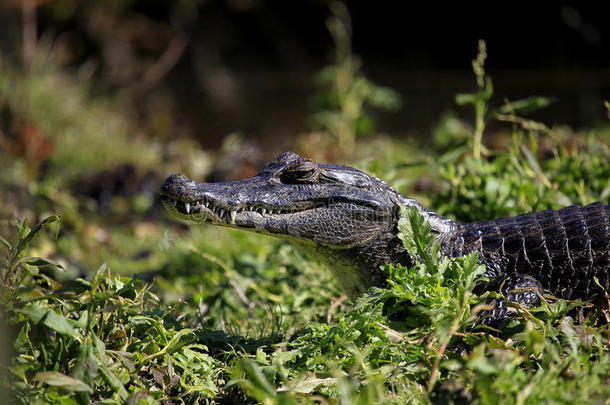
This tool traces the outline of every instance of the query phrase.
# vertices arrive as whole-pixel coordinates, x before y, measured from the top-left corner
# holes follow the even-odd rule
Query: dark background
[[[36,10],[36,38],[53,53],[56,63],[91,83],[93,93],[116,96],[136,123],[156,137],[194,136],[206,147],[218,147],[225,135],[237,131],[275,150],[289,147],[294,136],[310,129],[311,99],[316,90],[313,75],[332,62],[334,45],[325,23],[329,13],[329,2],[242,0],[218,1],[122,0],[92,1],[60,0],[38,2]],[[493,80],[496,104],[533,95],[553,96],[556,103],[533,116],[539,120],[581,128],[593,126],[605,119],[603,101],[610,99],[610,31],[605,8],[595,3],[498,2],[485,4],[375,1],[347,1],[353,23],[353,52],[362,59],[364,74],[377,84],[395,89],[403,98],[403,107],[396,113],[376,113],[377,130],[397,136],[425,136],[443,112],[453,108],[468,119],[470,112],[454,105],[454,94],[476,89],[471,67],[479,39],[486,40],[488,51],[487,70]],[[4,0],[0,10],[2,49],[6,59],[20,62],[24,14],[19,0]],[[171,56],[160,64],[165,52]]]

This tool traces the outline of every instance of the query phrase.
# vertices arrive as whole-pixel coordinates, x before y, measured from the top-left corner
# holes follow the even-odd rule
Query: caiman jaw
[[[191,222],[200,223],[214,223],[222,225],[234,225],[240,227],[254,227],[253,220],[258,219],[262,219],[272,216],[276,217],[303,211],[306,209],[291,208],[289,209],[256,205],[233,207],[231,208],[213,200],[205,197],[194,201],[183,201],[161,193],[161,200],[166,209],[174,216]]]
[[[202,183],[194,181],[181,174],[175,174],[168,177],[161,187],[160,193],[163,204],[172,215],[183,220],[196,223],[205,223],[254,231],[290,240],[294,243],[345,249],[364,243],[392,225],[396,219],[396,202],[391,198],[398,195],[384,183],[352,168],[340,166],[318,164],[291,153],[285,153],[277,158],[257,175],[245,180],[221,183]],[[375,192],[380,188],[389,188],[390,194],[382,194]]]

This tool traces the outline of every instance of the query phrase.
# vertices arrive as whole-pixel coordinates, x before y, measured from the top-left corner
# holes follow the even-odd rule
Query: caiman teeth
[[[176,211],[188,214],[189,215],[197,213],[201,213],[204,206],[216,216],[223,220],[228,221],[232,224],[236,224],[236,219],[237,213],[248,212],[255,212],[263,216],[288,214],[298,212],[300,209],[290,208],[285,209],[281,208],[268,208],[252,205],[246,206],[248,205],[232,208],[222,208],[218,206],[212,201],[210,201],[205,198],[196,201],[186,202],[170,197],[164,201],[164,204],[170,204],[174,206]]]

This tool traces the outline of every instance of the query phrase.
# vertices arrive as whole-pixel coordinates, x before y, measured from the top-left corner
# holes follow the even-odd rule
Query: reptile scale
[[[416,207],[430,224],[435,237],[439,242],[444,256],[457,257],[477,251],[491,285],[498,285],[508,301],[531,307],[537,304],[544,288],[556,296],[567,299],[588,299],[601,294],[610,287],[610,205],[600,202],[584,206],[572,206],[555,211],[551,210],[468,224],[459,224],[421,206],[418,201],[404,197],[384,182],[348,166],[321,164],[287,151],[276,158],[256,176],[242,181],[219,183],[198,183],[180,174],[170,175],[161,186],[161,201],[174,217],[198,223],[205,223],[248,230],[287,239],[300,249],[326,263],[349,296],[355,298],[372,286],[384,287],[385,275],[381,267],[385,263],[411,265],[413,261],[398,236],[399,206]],[[495,309],[486,314],[490,325],[507,317],[509,310],[503,300],[497,300]]]

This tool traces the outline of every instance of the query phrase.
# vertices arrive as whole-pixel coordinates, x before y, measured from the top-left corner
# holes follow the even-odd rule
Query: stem
[[[482,138],[485,126],[484,116],[485,114],[485,101],[479,100],[475,105],[475,112],[476,116],[474,138],[473,151],[473,155],[475,159],[480,159],[481,154],[481,150]]]
[[[447,348],[447,346],[451,339],[456,333],[459,328],[462,317],[463,318],[466,306],[470,297],[470,293],[466,292],[463,297],[459,314],[453,320],[449,331],[446,339],[442,345],[440,346],[435,359],[429,382],[427,390],[429,394],[432,390],[438,378],[440,362]]]

